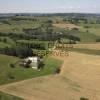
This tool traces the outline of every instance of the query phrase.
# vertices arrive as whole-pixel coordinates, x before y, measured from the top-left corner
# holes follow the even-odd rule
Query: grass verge
[[[0,100],[25,100],[18,97],[10,95],[0,92]]]

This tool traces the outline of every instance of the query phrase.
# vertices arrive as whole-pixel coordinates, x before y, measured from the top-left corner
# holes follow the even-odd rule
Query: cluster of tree
[[[71,35],[68,35],[67,38],[74,41],[81,41],[79,37]]]
[[[96,39],[96,42],[100,42],[100,39]]]
[[[12,17],[11,20],[18,21],[24,20],[27,21],[25,20],[32,21],[37,21],[37,19],[33,17],[34,18],[24,17]]]
[[[58,40],[62,38],[68,39],[73,41],[77,41],[80,42],[82,40],[77,36],[76,36],[69,34],[71,35],[64,33],[66,34],[58,35]],[[56,35],[56,37],[57,37],[57,36]]]
[[[65,20],[64,18],[64,20],[69,22],[73,24],[77,24],[81,22],[86,23],[84,24],[88,23],[88,19],[79,17],[80,18],[70,18]]]
[[[41,27],[33,28],[23,29],[23,32],[27,34],[34,35],[48,34],[51,34],[53,31],[52,20],[48,20],[46,21],[39,26]]]
[[[0,48],[0,54],[4,54],[8,55],[13,56],[24,58],[24,57],[33,56],[33,52],[31,48],[24,47],[18,46],[14,47],[12,47]]]
[[[11,23],[7,20],[2,20],[1,22],[0,20],[1,23],[11,25]]]
[[[79,28],[72,28],[73,31],[79,31]]]
[[[53,22],[52,20],[48,20],[46,21],[41,25],[41,29],[44,29],[47,34],[49,34],[53,33],[53,24],[52,26]]]
[[[7,32],[7,34],[0,32],[0,36],[8,36],[9,34]]]
[[[20,46],[28,48],[32,48],[40,50],[46,50],[48,45],[48,43],[47,42],[37,41],[17,41],[16,44],[18,46]]]
[[[40,27],[36,28],[33,28],[23,29],[23,32],[30,35],[37,35],[42,34],[42,31]]]
[[[96,19],[96,24],[100,24],[100,19],[98,19],[97,21]]]
[[[53,33],[51,34],[44,34],[38,35],[34,35],[34,38],[37,38],[38,40],[45,41],[53,41],[58,40],[59,36],[60,37],[58,33],[58,35]]]
[[[54,40],[55,37],[52,37],[55,35],[49,34],[37,34],[33,35],[29,34],[23,34],[9,33],[0,33],[0,36],[7,37],[9,37],[14,40],[27,40],[35,39],[38,40],[36,39],[41,40],[47,41],[45,40],[52,40],[50,41]]]
[[[23,40],[21,39],[26,40],[37,39],[43,41],[55,41],[60,39],[61,38],[65,38],[70,40],[79,41],[80,41],[80,38],[76,36],[65,34],[60,35],[58,32],[57,34],[55,33],[51,34],[45,34],[37,35],[33,35],[19,34],[10,34],[10,38],[14,39],[15,40]],[[23,43],[19,43],[15,42],[18,44],[21,44],[21,46],[24,45],[28,47],[34,48],[34,47],[39,49],[40,48],[45,48],[45,44],[43,43],[31,43],[29,42],[25,43],[27,42]],[[40,45],[42,46],[39,46]]]
[[[8,43],[7,42],[7,38],[0,38],[0,42]]]
[[[34,39],[42,41],[55,41],[60,39],[58,38],[65,38],[76,41],[80,41],[80,38],[76,36],[70,35],[66,33],[61,34],[59,33],[43,34],[37,34],[33,35],[29,34],[20,34],[8,33],[6,34],[0,33],[0,36],[3,36],[12,38],[14,40],[30,40]]]
[[[14,33],[10,33],[8,36],[13,39],[15,40],[26,39],[24,40],[34,39],[34,37],[30,36],[32,35],[24,34],[14,34],[16,33],[12,34]]]
[[[51,30],[49,28],[46,34],[45,33],[42,33],[41,27],[40,29],[30,29],[29,30],[27,29],[27,30],[23,30],[26,31],[26,33],[28,33],[28,36],[31,35],[32,38],[34,38],[34,39],[42,40],[42,41],[55,41],[55,40],[58,40],[59,38],[63,38],[64,37],[64,38],[70,39],[75,41],[80,41],[80,38],[76,36],[71,35],[64,33],[63,34],[60,34],[60,32],[57,33],[57,32],[54,32],[52,31],[52,28],[51,28]],[[78,28],[74,28],[73,30],[78,30]],[[50,23],[52,23],[51,21]],[[48,26],[50,28],[49,26]],[[52,27],[52,26],[51,27]],[[32,32],[33,31],[33,32]]]
[[[12,33],[0,33],[0,36],[7,37],[8,37],[15,40],[25,39],[26,40],[34,39],[35,37],[31,35],[26,34],[22,34]]]

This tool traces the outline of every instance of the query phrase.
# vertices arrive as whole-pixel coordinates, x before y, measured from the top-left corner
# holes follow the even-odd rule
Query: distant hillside
[[[96,13],[98,14],[90,13],[0,13],[0,17],[4,17],[17,16],[70,16],[68,17],[72,16],[70,17],[74,16],[78,17],[76,16],[80,17],[83,16],[90,17],[88,16],[100,17],[100,14]]]

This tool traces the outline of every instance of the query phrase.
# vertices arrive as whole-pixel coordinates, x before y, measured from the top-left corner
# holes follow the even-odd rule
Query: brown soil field
[[[64,62],[61,69],[61,73],[57,75],[52,75],[43,77],[35,78],[23,81],[10,84],[1,86],[0,89],[2,91],[6,93],[21,97],[25,99],[26,100],[80,100],[80,96],[81,97],[89,98],[89,100],[100,100],[100,56],[96,56],[83,54],[79,53],[71,52],[70,51],[69,56],[65,57],[66,56],[54,56],[55,58],[63,60]]]
[[[74,24],[70,24],[60,23],[58,24],[53,24],[53,26],[60,28],[70,29],[77,28],[79,29],[81,27]]]

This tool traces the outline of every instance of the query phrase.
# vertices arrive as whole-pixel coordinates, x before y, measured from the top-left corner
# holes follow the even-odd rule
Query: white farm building
[[[30,62],[28,61],[32,62],[29,64],[31,65],[33,69],[38,69],[39,64],[40,60],[40,58],[38,57],[29,57],[25,59],[25,63]]]

